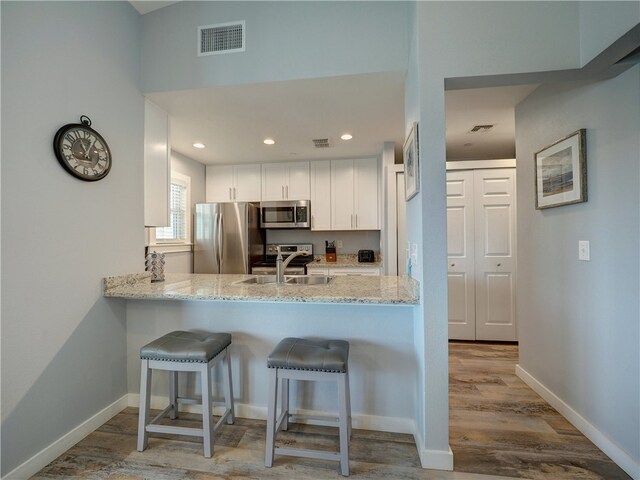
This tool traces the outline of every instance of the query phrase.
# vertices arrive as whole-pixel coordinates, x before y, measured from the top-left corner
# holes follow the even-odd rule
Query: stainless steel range
[[[282,255],[285,260],[294,253],[301,252],[307,252],[308,256],[298,256],[292,259],[285,270],[286,275],[306,275],[306,265],[313,260],[313,244],[279,244]],[[263,261],[256,262],[252,264],[252,274],[257,275],[276,275],[276,263],[278,244],[267,244],[265,258]]]

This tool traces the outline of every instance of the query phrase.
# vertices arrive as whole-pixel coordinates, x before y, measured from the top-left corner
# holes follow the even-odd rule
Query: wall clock
[[[78,124],[67,124],[60,128],[55,135],[53,145],[55,154],[59,162],[66,171],[76,178],[86,181],[99,181],[109,173],[111,166],[111,154],[107,143],[102,136],[91,127],[91,121],[87,116],[82,115]]]

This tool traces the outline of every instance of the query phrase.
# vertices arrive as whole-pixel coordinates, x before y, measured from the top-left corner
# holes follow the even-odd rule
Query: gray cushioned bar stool
[[[333,460],[339,461],[342,475],[349,476],[349,440],[351,432],[351,414],[348,371],[349,342],[342,340],[311,340],[296,338],[285,338],[280,342],[269,356],[267,362],[269,373],[268,408],[265,462],[266,467],[272,467],[274,454]],[[339,452],[286,448],[275,448],[275,441],[277,433],[288,428],[288,422],[291,417],[304,418],[304,415],[292,415],[289,411],[289,380],[326,381],[333,381],[337,382],[338,398],[338,418],[324,418],[325,422],[339,427],[340,447]],[[278,389],[279,379],[281,384],[281,413],[276,420]],[[315,415],[313,420],[320,420]]]
[[[184,331],[175,331],[161,337],[141,348],[140,355],[142,360],[141,371],[140,403],[137,450],[142,451],[148,446],[148,432],[197,436],[203,437],[204,449],[204,456],[210,458],[213,453],[213,437],[225,420],[230,424],[234,424],[234,409],[229,347],[231,343],[231,335],[227,333],[200,333]],[[169,404],[163,411],[150,421],[148,421],[150,398],[151,377],[153,369],[170,371],[170,387]],[[202,403],[202,429],[160,425],[155,423],[169,413],[171,419],[177,418],[179,403],[190,404]],[[223,373],[224,377],[225,411],[217,423],[212,428],[211,371],[219,361],[224,361]],[[178,375],[179,371],[200,373],[202,396],[201,402],[197,399],[178,397]]]

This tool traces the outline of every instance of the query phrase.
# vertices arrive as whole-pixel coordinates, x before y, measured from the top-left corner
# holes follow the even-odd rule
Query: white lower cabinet
[[[312,267],[307,266],[307,273],[310,275],[321,275],[344,276],[381,276],[380,267]]]
[[[307,265],[307,274],[310,275],[327,275],[329,274],[329,270],[328,268],[318,267],[308,267]]]

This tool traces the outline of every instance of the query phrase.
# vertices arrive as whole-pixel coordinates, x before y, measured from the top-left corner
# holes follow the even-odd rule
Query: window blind
[[[186,241],[187,237],[187,186],[176,183],[171,183],[170,194],[170,226],[166,227],[161,227],[156,229],[156,240],[167,241]]]

